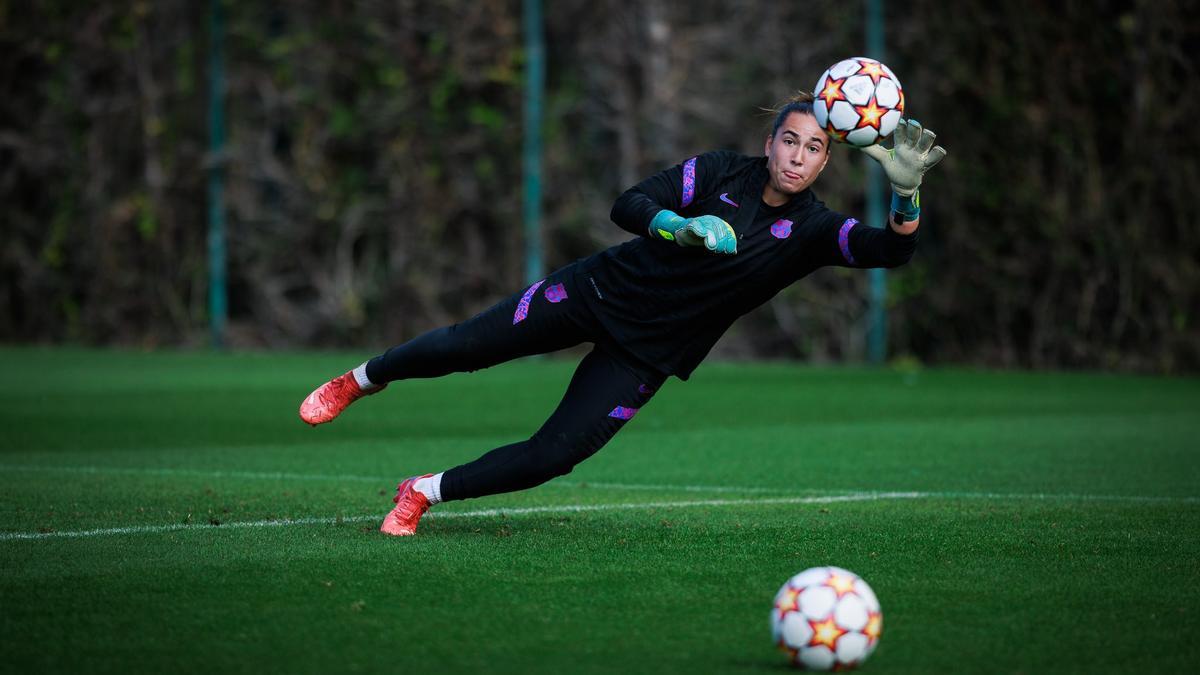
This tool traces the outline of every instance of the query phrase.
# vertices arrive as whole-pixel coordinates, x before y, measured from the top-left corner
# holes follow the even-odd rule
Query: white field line
[[[312,474],[285,472],[264,472],[122,467],[21,465],[17,464],[0,464],[0,471],[61,472],[65,473],[196,477],[265,480],[300,480],[309,481],[391,483],[399,481],[396,476],[387,477],[352,474]],[[849,488],[839,489],[816,489],[804,488],[786,489],[757,486],[666,484],[651,484],[593,481],[572,481],[554,480],[539,487],[551,488],[584,489],[588,488],[637,491],[722,493],[741,494],[771,494],[785,496],[807,495],[886,494],[871,490]],[[1181,496],[1113,495],[1076,493],[1012,493],[957,491],[921,491],[922,497],[937,498],[1038,500],[1059,500],[1095,502],[1174,503],[1189,504],[1200,503],[1200,497]]]
[[[925,497],[924,493],[910,492],[893,492],[810,497],[787,497],[756,499],[727,499],[630,503],[548,505],[544,506],[483,509],[467,511],[432,511],[425,517],[437,519],[458,518],[479,518],[535,514],[575,513],[666,508],[676,508],[822,504],[900,499],[919,499]],[[160,533],[180,531],[209,531],[301,525],[327,525],[382,520],[384,514],[368,516],[330,517],[230,522],[218,526],[198,524],[184,524],[136,526],[74,531],[19,533],[0,533],[0,541],[49,539],[54,538],[82,538],[111,535]]]
[[[1011,493],[955,491],[929,491],[921,493],[926,497],[949,499],[979,499],[1051,501],[1113,502],[1150,503],[1200,504],[1200,497],[1190,496],[1111,495],[1079,493]]]
[[[846,493],[840,490],[790,489],[728,485],[691,485],[669,484],[645,484],[593,481],[560,481],[556,480],[546,485],[568,488],[587,488],[591,487],[601,489],[662,492],[667,491],[748,494],[794,494],[798,493],[817,494]]]

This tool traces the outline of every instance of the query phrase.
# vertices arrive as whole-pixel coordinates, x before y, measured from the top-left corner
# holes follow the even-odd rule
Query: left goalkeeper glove
[[[711,215],[704,215],[693,218],[685,218],[669,210],[662,210],[651,221],[649,229],[652,236],[674,241],[681,246],[704,246],[710,251],[727,254],[735,254],[737,245],[736,233],[728,223],[719,217]]]

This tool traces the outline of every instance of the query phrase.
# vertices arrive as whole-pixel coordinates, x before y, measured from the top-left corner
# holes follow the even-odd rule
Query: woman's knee
[[[415,354],[427,363],[438,364],[440,370],[451,372],[461,372],[478,370],[488,365],[488,355],[483,337],[473,331],[466,329],[463,324],[455,324],[432,330],[414,340]]]
[[[586,437],[564,433],[547,435],[536,435],[529,440],[531,462],[537,469],[543,482],[568,474],[580,463],[600,449],[588,443]]]

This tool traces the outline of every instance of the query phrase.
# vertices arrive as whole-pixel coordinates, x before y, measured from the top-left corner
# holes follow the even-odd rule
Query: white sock
[[[431,477],[418,479],[414,485],[413,489],[423,494],[427,499],[431,506],[440,503],[442,500],[440,489],[443,473],[439,473]]]
[[[374,383],[367,377],[366,370],[367,363],[366,362],[353,369],[352,373],[359,387],[364,391],[370,391],[378,388],[381,386]]]

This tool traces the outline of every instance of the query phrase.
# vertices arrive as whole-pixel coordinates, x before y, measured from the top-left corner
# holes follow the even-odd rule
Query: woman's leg
[[[555,351],[596,339],[601,330],[594,316],[574,286],[572,268],[567,267],[464,322],[428,332],[377,357],[318,387],[301,404],[299,413],[302,420],[314,426],[332,421],[358,398],[377,392],[388,383],[396,380],[436,377],[451,373],[478,370],[522,356]]]
[[[444,472],[440,485],[440,496],[443,501],[473,498],[531,488],[570,471],[601,448],[649,401],[664,379],[660,376],[640,377],[602,348],[597,347],[582,360],[557,408],[535,434],[526,440],[494,449],[478,459]]]
[[[414,476],[398,485],[395,508],[386,516],[380,530],[398,536],[414,535],[420,519],[430,506],[443,501],[467,499],[531,488],[570,471],[605,445],[650,399],[665,379],[661,376],[640,377],[602,347],[597,347],[582,360],[557,408],[538,431],[527,440],[497,448],[470,462],[436,475]]]
[[[573,287],[569,293],[561,275],[554,275],[514,295],[466,321],[430,331],[388,351],[364,364],[366,377],[376,385],[411,378],[431,378],[453,373],[479,370],[523,356],[557,351],[593,339],[594,320]]]

